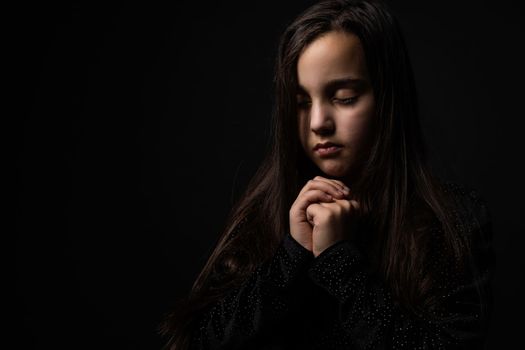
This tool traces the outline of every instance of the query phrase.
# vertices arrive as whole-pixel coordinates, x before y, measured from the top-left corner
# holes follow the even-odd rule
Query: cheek
[[[370,126],[372,124],[374,116],[374,102],[372,96],[364,101],[362,105],[358,106],[354,112],[353,116],[349,120],[350,125],[348,130],[351,130],[353,135],[360,140],[369,136]]]
[[[368,125],[369,123],[368,119],[361,116],[355,115],[347,116],[341,128],[344,132],[345,135],[343,137],[351,143],[356,144],[361,143],[361,140],[367,136]]]

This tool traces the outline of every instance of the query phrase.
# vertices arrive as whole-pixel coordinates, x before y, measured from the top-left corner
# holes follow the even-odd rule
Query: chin
[[[350,172],[348,166],[341,166],[341,164],[318,164],[319,169],[325,174],[328,175],[325,177],[343,178],[347,177]]]

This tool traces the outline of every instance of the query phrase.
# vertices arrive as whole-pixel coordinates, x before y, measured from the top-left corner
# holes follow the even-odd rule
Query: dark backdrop
[[[245,2],[240,5],[178,1],[175,5],[157,7],[152,5],[98,6],[87,3],[71,3],[58,6],[38,4],[17,9],[8,15],[17,22],[8,34],[17,45],[9,53],[16,59],[14,89],[24,101],[17,106],[17,216],[16,335],[19,349],[155,349],[161,346],[154,329],[175,299],[186,294],[222,229],[226,215],[260,162],[267,143],[272,96],[271,79],[278,36],[288,21],[312,1],[285,4],[281,1]],[[395,1],[391,4],[403,25],[418,84],[424,129],[436,168],[452,180],[474,187],[487,199],[493,216],[497,265],[495,283],[496,305],[490,340],[491,346],[517,344],[522,328],[515,319],[523,314],[523,218],[524,174],[522,163],[524,113],[522,108],[524,88],[523,12],[509,1],[496,3]]]

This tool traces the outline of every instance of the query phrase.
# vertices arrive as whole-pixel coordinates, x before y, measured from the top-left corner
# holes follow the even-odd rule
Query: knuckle
[[[306,194],[306,198],[310,199],[315,197],[316,195],[317,197],[318,191],[316,190],[312,190],[310,191]]]

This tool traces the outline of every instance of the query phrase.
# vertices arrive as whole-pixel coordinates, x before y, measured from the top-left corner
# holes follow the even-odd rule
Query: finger
[[[329,210],[331,212],[335,214],[338,214],[349,213],[350,204],[348,200],[336,200],[333,202],[327,203],[319,202],[318,204],[324,208],[325,210]]]
[[[328,184],[333,186],[344,194],[344,197],[348,197],[351,193],[351,189],[338,180],[325,178],[320,176],[317,176],[315,181],[320,181]]]
[[[341,197],[341,192],[334,186],[324,182],[312,179],[307,181],[307,182],[304,186],[299,193],[298,197],[300,197],[309,191],[314,190],[321,190],[333,196],[337,197]]]
[[[336,199],[332,202],[319,202],[318,204],[325,208],[326,208],[335,213],[343,213],[350,214],[354,211],[358,210],[359,208],[359,204],[358,202],[354,200],[341,199]]]
[[[328,207],[335,205],[339,205],[347,210],[353,209],[357,209],[356,210],[360,208],[359,202],[355,200],[351,199],[335,199],[333,202],[329,203],[319,203],[322,205]]]
[[[322,190],[330,194],[335,197],[339,198],[343,198],[349,195],[349,191],[345,192],[336,184],[327,180],[315,180],[313,179],[308,181],[299,194],[300,196],[308,191],[313,189]]]
[[[354,200],[340,199],[334,199],[334,201],[330,202],[320,202],[319,204],[323,206],[323,207],[332,208],[335,206],[339,206],[344,208],[346,210],[358,210],[360,209],[360,205],[358,201]]]
[[[330,183],[328,183],[324,181],[320,181],[316,179],[309,179],[305,184],[299,193],[299,195],[308,191],[308,190],[315,189],[320,189],[325,190],[326,192],[330,192],[326,190],[330,187],[332,187],[336,190],[338,189],[335,185],[330,186]]]
[[[313,225],[315,220],[315,216],[319,214],[323,211],[328,209],[324,207],[319,203],[313,203],[306,208],[306,215],[308,219],[309,222]]]
[[[297,209],[300,211],[305,210],[309,205],[320,202],[330,202],[334,200],[332,196],[321,190],[311,190],[301,195],[297,200]]]
[[[306,217],[308,222],[313,226],[315,225],[314,218],[314,217],[311,211],[306,210]]]
[[[317,176],[313,179],[324,181],[326,181],[328,182],[337,184],[341,189],[349,189],[349,188],[346,184],[339,180],[335,179],[327,178],[321,176]]]

